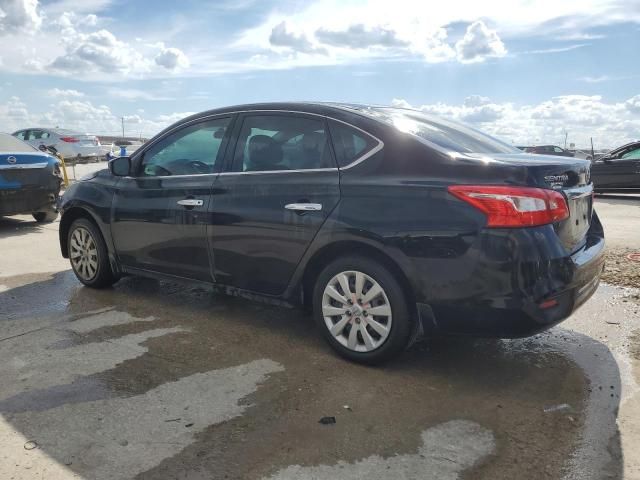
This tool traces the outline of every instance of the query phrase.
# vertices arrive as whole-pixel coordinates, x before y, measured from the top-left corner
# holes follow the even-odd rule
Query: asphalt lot
[[[171,479],[456,479],[592,479],[613,478],[640,479],[640,290],[603,284],[591,300],[562,325],[536,337],[520,340],[434,339],[415,346],[394,363],[374,368],[355,365],[337,358],[319,336],[306,313],[211,294],[208,289],[126,277],[113,288],[97,292],[80,286],[58,251],[57,223],[40,226],[27,217],[0,218],[0,466],[1,478]],[[640,252],[640,200],[601,196],[596,203],[612,249]],[[325,415],[337,418],[333,426],[318,423]]]

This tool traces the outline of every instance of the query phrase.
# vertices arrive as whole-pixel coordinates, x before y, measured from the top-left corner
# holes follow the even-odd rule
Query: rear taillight
[[[564,196],[558,191],[530,187],[453,185],[448,187],[449,193],[475,207],[487,215],[487,227],[497,228],[504,227],[522,227],[543,225],[561,221],[569,218],[569,210]]]
[[[61,140],[68,143],[76,143],[80,140],[74,137],[61,137],[60,140]]]

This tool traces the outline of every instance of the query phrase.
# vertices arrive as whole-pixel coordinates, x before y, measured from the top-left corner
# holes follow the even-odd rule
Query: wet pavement
[[[51,270],[57,260],[56,224],[34,231],[33,222],[0,222],[0,245],[14,241],[13,230],[32,229],[23,235],[32,256],[45,251],[40,273],[34,261],[24,275],[13,264],[0,271],[0,478],[179,479],[387,479],[640,478],[640,346],[640,311],[635,290],[605,285],[570,320],[542,335],[523,340],[435,339],[416,345],[397,360],[381,367],[365,367],[341,360],[326,346],[306,313],[213,294],[208,289],[130,277],[101,292],[81,287],[66,266]],[[336,424],[318,423],[324,416],[335,416]]]

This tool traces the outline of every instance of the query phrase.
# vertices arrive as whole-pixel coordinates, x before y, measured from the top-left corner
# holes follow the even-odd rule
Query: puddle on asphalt
[[[514,341],[459,339],[443,339],[415,347],[392,364],[376,368],[362,367],[337,358],[326,346],[304,313],[211,294],[208,290],[128,277],[110,289],[99,292],[84,288],[61,289],[67,293],[65,314],[77,320],[62,324],[63,338],[55,337],[48,327],[47,340],[10,340],[30,342],[28,352],[43,351],[21,357],[19,346],[5,355],[5,344],[0,351],[0,362],[19,357],[33,363],[30,379],[46,364],[46,354],[55,360],[48,365],[48,378],[24,380],[16,374],[0,390],[0,411],[15,429],[43,439],[42,449],[60,464],[69,461],[69,455],[81,455],[68,469],[92,478],[116,478],[122,472],[117,465],[122,454],[126,467],[140,478],[293,478],[294,470],[321,478],[360,477],[375,465],[398,477],[402,468],[445,469],[430,446],[439,434],[451,444],[449,460],[460,465],[435,478],[561,478],[580,442],[589,384],[582,368],[571,359],[562,344],[584,342],[579,334],[569,335],[558,330],[528,340]],[[182,423],[187,417],[176,409],[188,400],[202,409],[190,428]],[[37,284],[44,296],[55,293],[67,281],[60,277]],[[606,347],[600,359],[615,378],[615,361],[606,357]],[[218,395],[224,394],[225,413],[216,416]],[[323,416],[336,416],[336,425],[322,425],[317,422]],[[544,413],[546,407],[568,403],[570,408]],[[475,447],[465,454],[459,449],[468,439]],[[83,312],[114,309],[104,313],[83,318]],[[155,446],[168,434],[175,444]],[[247,378],[237,373],[239,367],[251,370]],[[18,310],[14,322],[27,322]],[[74,364],[69,353],[83,360]]]
[[[297,480],[303,478],[311,478],[315,480],[357,480],[365,478],[373,480],[390,478],[389,472],[393,472],[392,476],[398,478],[429,478],[441,480],[458,478],[461,473],[491,453],[494,448],[494,440],[491,432],[472,422],[464,421],[451,421],[425,430],[421,435],[422,442],[416,454],[406,454],[385,458],[375,455],[351,464],[341,461],[334,465],[325,465],[309,467],[302,467],[298,465],[290,466],[269,477],[270,480]]]

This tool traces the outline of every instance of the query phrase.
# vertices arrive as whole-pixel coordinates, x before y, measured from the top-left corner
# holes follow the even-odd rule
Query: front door
[[[211,225],[208,232],[213,255],[215,277],[217,282],[243,289],[273,295],[283,293],[297,265],[321,226],[339,201],[339,175],[331,149],[325,119],[318,116],[288,113],[253,113],[240,116],[235,131],[235,149],[231,164],[216,180],[213,191],[211,210]]]
[[[591,171],[594,184],[596,188],[638,188],[640,185],[640,148],[633,148],[619,152],[614,158],[600,159],[595,161]]]
[[[207,120],[185,126],[169,133],[135,155],[132,160],[134,172],[133,176],[122,178],[117,185],[112,208],[112,235],[120,263],[125,267],[157,272],[186,278],[207,281],[212,280],[206,231],[211,190],[222,160],[228,139],[231,116]]]

